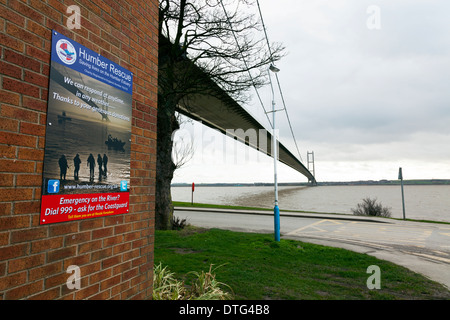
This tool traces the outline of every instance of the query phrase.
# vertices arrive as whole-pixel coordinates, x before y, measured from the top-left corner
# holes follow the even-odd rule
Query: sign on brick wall
[[[45,224],[106,216],[127,213],[129,209],[131,122],[132,114],[132,88],[133,76],[131,72],[102,56],[55,31],[52,31],[52,46],[46,134],[40,224]]]

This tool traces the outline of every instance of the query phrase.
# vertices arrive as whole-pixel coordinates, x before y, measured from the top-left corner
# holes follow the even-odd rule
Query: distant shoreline
[[[336,182],[318,182],[317,186],[346,186],[369,185],[400,185],[400,180],[380,180],[376,181],[372,180],[368,180],[364,181],[358,181]],[[202,187],[235,187],[268,186],[273,186],[273,183],[196,183],[195,186]],[[450,179],[417,179],[415,180],[403,180],[403,185],[450,185]],[[278,186],[311,186],[311,184],[305,182],[303,183],[278,183]],[[192,183],[174,183],[170,186],[175,187],[191,187]]]

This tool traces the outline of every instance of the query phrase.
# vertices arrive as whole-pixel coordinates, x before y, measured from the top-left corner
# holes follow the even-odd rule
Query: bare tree
[[[192,159],[194,155],[194,142],[191,136],[187,137],[181,134],[182,132],[178,130],[172,133],[172,139],[173,143],[172,152],[172,160],[175,165],[175,170],[179,169],[182,167]],[[182,119],[180,114],[176,115],[180,128],[187,123],[192,123],[193,125],[193,120],[186,118]]]
[[[267,83],[267,66],[281,57],[284,50],[281,45],[274,45],[268,50],[261,23],[257,17],[254,0],[160,0],[159,29],[159,48],[157,142],[156,207],[156,229],[170,229],[173,211],[170,189],[170,185],[176,165],[172,160],[172,133],[180,127],[175,113],[180,102],[186,106],[198,94],[215,95],[218,90],[212,90],[211,80],[234,99],[239,102],[245,102],[248,98],[248,89],[262,86]]]

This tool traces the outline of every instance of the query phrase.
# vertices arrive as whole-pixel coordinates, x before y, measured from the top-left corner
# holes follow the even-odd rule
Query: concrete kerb
[[[280,216],[293,217],[305,218],[328,219],[342,220],[353,221],[359,221],[381,223],[393,223],[385,218],[371,217],[360,216],[356,216],[341,214],[312,213],[304,212],[294,212],[280,211]],[[220,208],[212,208],[190,207],[178,207],[178,206],[173,209],[179,211],[196,211],[216,213],[242,214],[259,215],[263,215],[272,216],[274,211],[254,210],[228,209]]]

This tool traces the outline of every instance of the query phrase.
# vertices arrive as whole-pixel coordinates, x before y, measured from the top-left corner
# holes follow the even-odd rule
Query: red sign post
[[[192,185],[192,189],[191,200],[191,205],[193,205],[193,194],[195,190],[195,184],[193,181]]]

